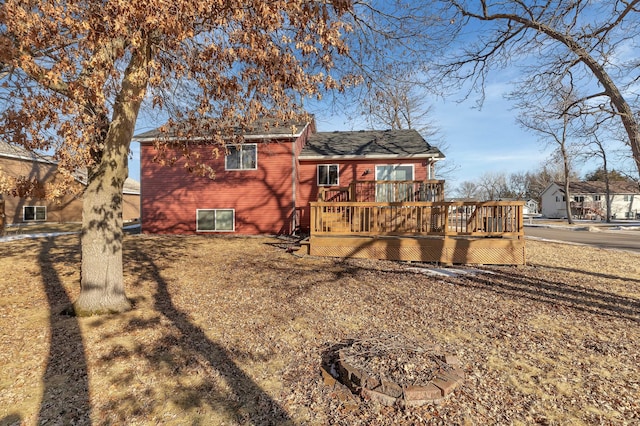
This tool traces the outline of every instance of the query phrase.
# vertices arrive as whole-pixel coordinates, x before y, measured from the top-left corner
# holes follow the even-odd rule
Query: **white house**
[[[529,215],[531,216],[540,214],[539,213],[539,203],[534,199],[530,199],[526,201],[526,202],[523,209],[523,214],[525,215]]]
[[[572,216],[593,219],[606,217],[606,196],[605,183],[598,181],[581,181],[579,182],[570,182],[569,192]],[[616,181],[610,183],[611,214],[612,218],[623,219],[634,219],[640,215],[640,190],[637,183]],[[563,182],[552,182],[543,192],[541,198],[542,207],[541,212],[544,217],[551,218],[563,218],[567,217]]]

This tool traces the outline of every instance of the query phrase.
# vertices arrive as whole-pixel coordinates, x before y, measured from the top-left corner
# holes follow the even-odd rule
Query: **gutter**
[[[372,154],[370,155],[326,155],[300,156],[298,160],[303,161],[333,160],[346,160],[369,159],[394,159],[398,160],[407,159],[432,159],[436,161],[442,160],[445,158],[436,155],[438,154]]]

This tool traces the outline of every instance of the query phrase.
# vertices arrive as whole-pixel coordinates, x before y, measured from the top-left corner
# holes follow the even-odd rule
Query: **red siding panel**
[[[152,145],[142,144],[141,155],[142,232],[157,233],[196,233],[196,209],[235,209],[235,232],[241,234],[273,234],[290,232],[290,222],[293,210],[292,167],[292,142],[258,143],[258,170],[224,171],[224,156],[207,162],[216,172],[215,179],[197,176],[186,171],[182,159],[173,166],[163,166],[153,161],[156,151]],[[210,155],[211,147],[192,148],[206,158]]]

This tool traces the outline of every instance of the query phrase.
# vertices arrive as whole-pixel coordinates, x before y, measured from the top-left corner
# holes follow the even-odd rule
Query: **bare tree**
[[[375,86],[364,92],[362,101],[357,104],[356,113],[364,117],[370,128],[375,129],[383,128],[398,129],[415,129],[426,139],[429,144],[437,146],[445,155],[449,146],[447,142],[443,140],[437,127],[431,119],[432,106],[427,103],[428,95],[422,83],[410,78],[410,75],[394,75],[387,73],[376,80]],[[458,168],[457,164],[452,160],[448,160],[436,162],[436,176],[441,179],[450,179]]]
[[[583,125],[584,145],[581,154],[585,159],[594,158],[599,159],[601,163],[602,179],[605,184],[605,198],[606,208],[605,219],[607,223],[611,222],[611,201],[610,181],[609,158],[608,153],[610,149],[602,133],[601,122],[595,117],[584,116],[583,120],[595,118],[589,127],[586,123]]]
[[[427,18],[435,30],[448,31],[464,43],[462,48],[451,55],[439,68],[440,74],[459,82],[471,81],[471,87],[483,91],[486,77],[492,70],[516,64],[524,68],[525,78],[520,88],[520,94],[548,100],[554,96],[553,91],[560,84],[573,86],[576,96],[575,102],[608,113],[611,119],[619,119],[625,130],[636,168],[640,173],[640,134],[638,118],[632,107],[638,100],[638,94],[631,89],[637,82],[638,57],[624,58],[625,49],[634,45],[640,35],[638,22],[640,0],[608,0],[595,2],[566,0],[547,1],[543,0],[505,2],[494,0],[443,0],[435,2],[442,7],[442,20],[435,22]],[[474,26],[483,28],[479,36],[471,38],[466,29]],[[447,27],[436,26],[441,22]]]
[[[508,187],[506,174],[501,172],[485,172],[478,178],[477,185],[479,190],[479,194],[483,200],[498,200],[502,198],[511,198],[511,194]]]
[[[471,181],[463,181],[458,186],[455,191],[457,197],[464,199],[474,199],[478,198],[479,194],[478,188],[477,184]]]
[[[538,103],[530,103],[525,100],[518,104],[522,111],[518,118],[518,122],[521,126],[538,134],[543,142],[554,146],[554,152],[558,159],[562,161],[565,198],[565,205],[567,213],[567,219],[569,224],[573,223],[569,188],[572,169],[572,160],[574,156],[571,150],[569,139],[573,131],[571,122],[577,117],[571,114],[572,106],[576,105],[575,98],[572,91],[572,87],[556,86],[554,92],[554,102],[550,105],[542,105]]]
[[[371,128],[378,128],[382,126],[392,129],[414,129],[420,132],[425,136],[429,138],[436,135],[437,131],[429,116],[432,111],[432,106],[427,104],[427,97],[419,84],[402,76],[383,75],[378,80],[375,87],[368,91],[359,107],[359,111],[365,118]]]
[[[530,183],[529,174],[524,172],[520,172],[516,173],[512,173],[508,176],[507,183],[510,192],[513,198],[520,199],[525,199],[530,198]]]

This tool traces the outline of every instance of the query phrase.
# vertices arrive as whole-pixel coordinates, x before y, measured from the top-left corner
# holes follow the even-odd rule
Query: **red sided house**
[[[318,200],[318,192],[348,187],[352,182],[379,180],[423,181],[433,178],[435,162],[445,157],[438,149],[430,145],[414,130],[359,131],[339,132],[317,132],[314,122],[287,127],[273,127],[266,131],[244,133],[244,144],[227,146],[227,152],[207,164],[215,170],[215,178],[197,176],[188,172],[184,158],[172,166],[164,166],[153,160],[158,154],[153,142],[162,135],[156,130],[137,135],[134,139],[141,143],[141,205],[142,231],[150,233],[206,233],[277,234],[308,233],[310,225],[310,202]],[[202,143],[191,149],[204,158],[211,158],[212,146]],[[385,201],[398,201],[379,191],[376,198],[385,197]],[[179,147],[174,153],[176,158],[180,158]]]

